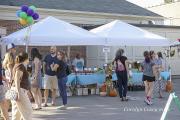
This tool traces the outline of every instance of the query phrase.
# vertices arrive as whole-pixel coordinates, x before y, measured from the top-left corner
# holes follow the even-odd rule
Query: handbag
[[[5,97],[7,100],[11,100],[16,101],[18,96],[17,92],[15,90],[11,89],[10,89],[5,93]]]
[[[116,97],[117,96],[117,92],[113,85],[113,83],[110,87],[109,96],[112,97]]]
[[[169,79],[166,84],[166,92],[170,92],[169,93],[173,91],[173,85],[171,81]]]
[[[18,94],[16,90],[12,89],[11,88],[14,81],[13,79],[9,88],[5,94],[5,99],[15,101],[17,100]]]

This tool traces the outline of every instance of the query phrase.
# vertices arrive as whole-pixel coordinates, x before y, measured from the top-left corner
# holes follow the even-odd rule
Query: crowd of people
[[[28,120],[32,120],[32,110],[39,110],[43,107],[47,107],[49,105],[48,102],[49,93],[50,89],[52,94],[51,93],[52,98],[51,102],[51,106],[56,106],[56,92],[58,89],[62,99],[62,105],[56,109],[66,109],[67,101],[66,83],[68,79],[67,78],[68,73],[67,72],[68,67],[66,55],[65,51],[58,51],[55,46],[50,47],[50,53],[46,55],[42,61],[42,56],[37,48],[32,48],[30,53],[30,57],[24,52],[16,53],[16,46],[12,43],[7,46],[7,53],[6,53],[2,63],[0,66],[0,70],[4,69],[4,72],[0,74],[0,102],[1,112],[5,120],[9,120],[8,109],[12,108],[12,120],[21,120],[19,119]],[[156,54],[154,51],[144,51],[144,59],[141,65],[141,69],[143,73],[143,80],[145,87],[145,101],[148,105],[152,105],[152,99],[154,83],[159,85],[157,91],[159,94],[159,98],[162,98],[162,90],[160,72],[164,69],[163,64],[163,60],[161,51]],[[131,62],[124,54],[124,49],[119,49],[116,53],[115,58],[113,62],[115,66],[115,70],[118,80],[117,79],[119,96],[122,101],[128,101],[127,95],[128,79],[130,75],[130,71],[128,66]],[[83,70],[84,65],[84,61],[78,53],[72,64],[75,70]],[[17,92],[17,96],[16,100],[6,100],[5,94],[9,89],[13,90]],[[29,90],[32,94],[34,99],[35,105],[33,108],[28,95]],[[42,94],[41,89],[44,88],[44,103],[42,103]],[[32,67],[31,72],[27,71],[27,67],[30,63]],[[44,83],[42,86],[42,71],[44,74]],[[31,57],[31,62],[28,61]],[[11,103],[12,107],[10,107]]]
[[[164,64],[164,62],[161,51],[156,54],[154,51],[145,51],[144,54],[144,59],[141,64],[141,70],[143,73],[143,77],[142,81],[144,82],[145,88],[145,100],[144,100],[148,105],[152,105],[152,103],[153,91],[158,93],[159,94],[159,98],[162,98],[162,90],[163,86],[161,77],[160,75],[161,71],[163,71],[165,67]],[[127,93],[128,77],[130,77],[130,71],[128,65],[133,63],[129,60],[128,60],[126,56],[124,56],[124,51],[123,49],[119,49],[116,53],[116,54],[115,58],[113,62],[115,66],[115,69],[118,80],[117,79],[118,87],[119,97],[120,97],[122,101],[128,101],[128,98],[126,97]],[[154,84],[157,84],[157,87],[154,91]]]
[[[31,48],[30,58],[26,52],[16,53],[16,46],[12,43],[7,46],[7,52],[3,60],[2,64],[0,64],[0,70],[3,71],[0,75],[0,106],[2,115],[5,120],[9,120],[8,110],[11,108],[12,114],[12,120],[21,120],[19,119],[28,120],[32,120],[32,110],[39,110],[43,107],[47,107],[48,103],[49,89],[52,93],[52,100],[51,105],[54,106],[56,105],[56,91],[59,90],[59,92],[62,97],[62,102],[63,100],[62,106],[57,107],[57,109],[66,109],[67,101],[66,85],[67,79],[67,69],[68,67],[66,59],[66,55],[64,51],[57,51],[56,47],[52,46],[50,49],[50,53],[42,60],[42,56],[37,48]],[[17,95],[16,100],[9,100],[5,97],[8,90],[12,90],[16,91]],[[32,93],[34,99],[35,105],[33,108],[28,95],[28,92]],[[42,105],[42,94],[41,89],[44,89],[44,102]],[[44,83],[42,86],[42,67],[44,74]],[[28,71],[27,66],[31,63],[31,71]],[[30,63],[29,59],[33,60]],[[10,103],[11,105],[13,107],[10,107]]]

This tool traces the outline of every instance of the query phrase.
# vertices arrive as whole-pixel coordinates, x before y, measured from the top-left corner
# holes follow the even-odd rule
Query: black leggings
[[[126,97],[127,91],[127,86],[128,82],[127,73],[126,71],[121,71],[123,72],[116,72],[116,73],[118,80],[118,86],[119,94],[120,98],[125,97]]]

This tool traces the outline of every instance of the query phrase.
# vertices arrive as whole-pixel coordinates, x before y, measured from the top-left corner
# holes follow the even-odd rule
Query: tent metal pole
[[[105,62],[107,65],[108,61],[108,54],[109,53],[105,52]]]
[[[26,47],[26,53],[28,53],[28,46],[30,38],[31,30],[31,26],[32,25],[28,26],[26,36],[25,34]]]
[[[6,49],[6,45],[2,40],[0,44],[1,46],[1,57],[3,60],[4,55],[5,57]]]
[[[71,46],[68,46],[67,49],[67,63],[68,61],[70,65],[70,58]]]
[[[127,56],[127,46],[125,44],[125,56]]]
[[[135,52],[135,47],[132,46],[132,52],[133,56],[132,60],[135,61],[135,54],[134,50]]]
[[[169,58],[168,67],[170,74],[170,82],[171,80],[171,76],[172,78],[171,74],[172,76],[171,63],[171,55],[170,57],[171,53],[171,47],[169,47]]]
[[[28,43],[26,41],[26,53],[28,53]]]

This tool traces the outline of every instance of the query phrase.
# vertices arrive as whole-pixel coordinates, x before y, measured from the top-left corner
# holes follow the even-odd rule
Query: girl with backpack
[[[126,56],[123,56],[124,51],[123,49],[119,49],[116,53],[116,54],[114,62],[116,67],[115,69],[118,80],[118,87],[119,95],[121,99],[121,101],[128,101],[127,96],[126,98],[127,93],[128,77],[129,70],[128,69],[128,61]]]

